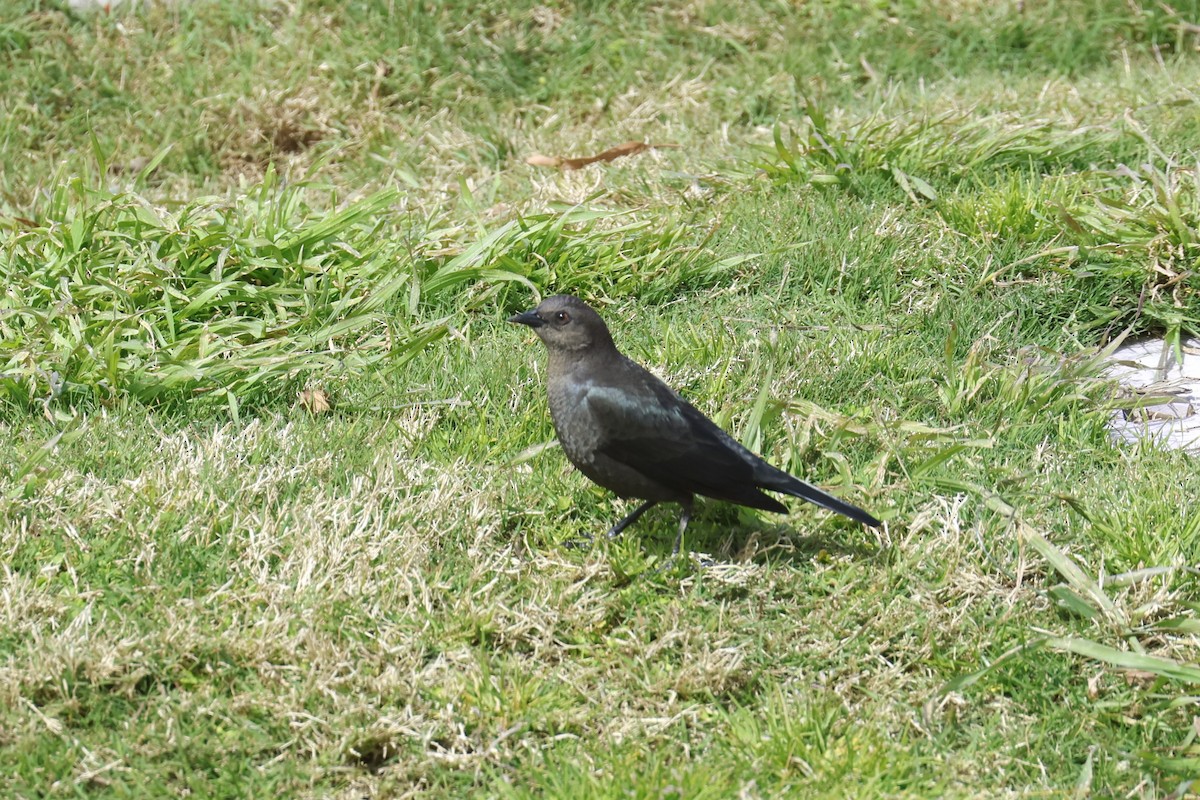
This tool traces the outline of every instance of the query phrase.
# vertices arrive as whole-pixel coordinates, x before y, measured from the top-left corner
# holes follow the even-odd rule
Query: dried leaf
[[[526,160],[526,163],[533,166],[551,167],[556,168],[562,165],[562,159],[555,157],[550,157],[537,154],[529,156]]]
[[[328,395],[323,389],[317,388],[300,391],[298,399],[299,404],[306,410],[315,416],[328,413],[332,410],[332,403]]]
[[[603,162],[609,162],[621,157],[633,155],[651,149],[676,148],[680,146],[675,144],[653,144],[637,141],[627,141],[596,155],[573,158],[558,157],[533,154],[526,159],[526,163],[533,166],[553,167],[563,170],[577,170],[594,163]]]
[[[1122,675],[1127,685],[1132,686],[1136,686],[1153,683],[1161,676],[1153,672],[1145,670],[1135,669],[1124,670]]]

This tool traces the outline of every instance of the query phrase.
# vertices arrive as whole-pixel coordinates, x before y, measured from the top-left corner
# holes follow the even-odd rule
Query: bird
[[[698,495],[776,513],[787,513],[787,507],[763,489],[794,496],[875,528],[882,523],[871,514],[774,467],[740,443],[644,367],[620,353],[603,318],[585,302],[571,295],[561,294],[546,297],[536,308],[510,316],[508,322],[531,327],[548,350],[547,385],[548,405],[559,442],[569,461],[590,480],[622,497],[645,501],[608,530],[608,538],[615,538],[653,506],[673,501],[682,507],[672,558],[678,553]]]

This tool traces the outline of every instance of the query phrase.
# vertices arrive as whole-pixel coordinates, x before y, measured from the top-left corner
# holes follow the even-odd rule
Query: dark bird
[[[535,309],[511,316],[508,321],[532,327],[548,349],[548,403],[564,454],[587,478],[625,498],[638,498],[646,501],[610,529],[608,536],[615,537],[654,505],[664,502],[678,502],[683,508],[673,554],[678,552],[696,494],[768,511],[786,514],[787,507],[761,490],[766,489],[795,496],[869,526],[879,526],[881,522],[870,514],[776,468],[748,450],[650,372],[619,352],[603,319],[585,303],[570,295],[549,296]]]

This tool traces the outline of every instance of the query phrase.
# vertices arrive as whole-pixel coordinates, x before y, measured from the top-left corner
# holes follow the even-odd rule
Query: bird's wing
[[[760,490],[767,489],[790,494],[873,527],[882,523],[868,513],[774,467],[736,441],[693,406],[636,363],[628,362],[624,375],[615,383],[590,386],[581,397],[599,431],[598,452],[639,472],[652,481],[683,493],[698,494],[770,511],[786,512],[786,506]]]
[[[598,449],[603,454],[636,470],[651,480],[682,491],[742,502],[746,492],[755,497],[761,496],[754,488],[755,480],[753,463],[744,456],[755,457],[735,442],[704,415],[651,375],[639,370],[620,385],[591,386],[582,398],[602,432]]]

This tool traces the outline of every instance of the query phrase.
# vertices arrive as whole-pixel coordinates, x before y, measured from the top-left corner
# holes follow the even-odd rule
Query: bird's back
[[[777,512],[787,511],[782,504],[759,491],[760,475],[765,478],[779,472],[728,436],[724,431],[642,366],[613,350],[611,356],[588,363],[583,359],[551,359],[549,397],[551,413],[565,453],[574,464],[596,482],[624,496],[671,500],[698,494]]]

